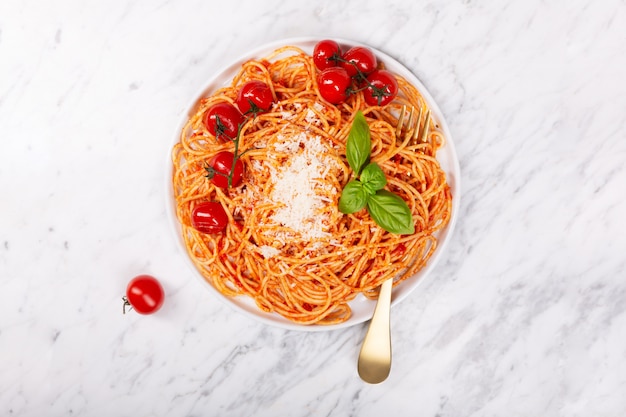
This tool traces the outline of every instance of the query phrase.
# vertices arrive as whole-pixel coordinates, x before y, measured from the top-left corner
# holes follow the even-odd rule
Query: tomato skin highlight
[[[375,70],[377,66],[377,61],[375,56],[371,50],[365,47],[356,46],[345,52],[342,57],[346,62],[341,62],[341,67],[345,69],[350,77],[353,77],[357,75],[358,71],[365,75],[369,74]]]
[[[244,118],[240,111],[234,106],[227,102],[221,102],[209,108],[205,113],[203,117],[203,123],[209,132],[215,136],[220,142],[226,142],[235,139],[240,124],[244,123]],[[221,127],[218,124],[218,119]]]
[[[215,172],[210,181],[217,186],[223,188],[228,188],[228,176],[230,173],[233,166],[234,154],[229,151],[223,151],[218,153],[209,161],[209,165]],[[237,159],[235,163],[231,186],[235,187],[242,181],[244,167],[241,160]]]
[[[263,113],[269,111],[273,102],[273,96],[270,87],[264,82],[256,80],[246,82],[240,89],[236,101],[237,106],[242,114],[251,113]],[[253,110],[251,102],[257,107]]]
[[[197,205],[192,212],[192,217],[191,222],[193,227],[201,233],[214,234],[222,232],[226,227],[229,221],[228,216],[222,206],[219,202],[209,201],[211,202],[204,202]]]
[[[321,72],[318,77],[318,85],[321,96],[327,101],[333,104],[338,104],[344,101],[347,97],[347,91],[351,83],[351,79],[346,70],[340,67],[330,67]]]
[[[164,300],[164,291],[158,280],[152,276],[148,275],[140,275],[133,278],[129,283],[126,290],[126,298],[128,303],[140,314],[150,314],[154,313],[160,309]]]
[[[376,70],[367,77],[367,81],[371,84],[364,91],[364,99],[367,104],[371,106],[383,106],[391,102],[396,97],[398,89],[398,84],[396,78],[391,72],[384,70]]]
[[[336,56],[342,56],[341,50],[339,45],[336,41],[330,40],[322,40],[315,45],[313,53],[313,60],[315,65],[319,70],[323,70],[327,68],[338,66],[338,62],[331,57]]]

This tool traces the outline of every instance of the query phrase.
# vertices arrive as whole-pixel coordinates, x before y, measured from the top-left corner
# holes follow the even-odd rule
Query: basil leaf
[[[368,194],[359,180],[351,180],[344,188],[340,197],[339,204],[339,211],[345,214],[352,214],[362,209],[366,206],[368,198]]]
[[[363,184],[364,188],[368,191],[369,194],[375,194],[379,190],[383,189],[387,182],[385,174],[377,163],[369,163],[363,170],[361,174],[360,180]]]
[[[380,227],[389,232],[397,234],[413,234],[415,230],[414,224],[411,212],[407,204],[401,197],[386,190],[379,190],[373,195],[369,196],[367,203],[367,208],[369,213],[372,218]]]
[[[365,118],[362,112],[358,111],[356,114],[350,130],[346,145],[346,156],[350,166],[357,176],[359,176],[362,169],[369,160],[371,149],[371,140],[369,127]]]

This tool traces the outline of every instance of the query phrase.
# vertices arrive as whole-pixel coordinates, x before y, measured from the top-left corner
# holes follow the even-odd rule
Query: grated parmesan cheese
[[[290,112],[286,111],[282,111],[280,112],[282,119],[287,120],[291,120],[295,118],[296,116],[296,115]]]
[[[271,217],[273,221],[299,234],[302,238],[307,239],[329,236],[324,223],[325,219],[319,212],[328,203],[328,199],[321,193],[327,187],[322,178],[328,171],[328,167],[335,161],[325,156],[326,148],[322,143],[320,136],[311,136],[305,132],[300,132],[290,137],[286,136],[282,138],[282,142],[274,144],[276,151],[289,153],[291,157],[284,167],[271,173],[274,184],[270,199],[280,205]],[[337,193],[336,189],[331,186],[331,193]]]
[[[314,111],[310,109],[308,109],[306,114],[305,116],[305,120],[310,124],[320,124],[321,122]]]
[[[274,148],[277,152],[286,153],[295,153],[298,149],[300,145],[300,141],[289,140],[283,135],[280,134],[276,136],[281,142],[274,144]]]
[[[268,245],[264,245],[259,247],[259,251],[260,250],[262,255],[265,259],[269,259],[277,255],[281,252],[280,250]]]
[[[308,241],[331,236],[329,207],[333,202],[339,191],[328,179],[334,169],[340,168],[339,164],[327,151],[337,146],[326,142],[326,139],[307,130],[287,124],[273,137],[268,139],[264,146],[266,150],[266,159],[252,159],[249,167],[255,174],[251,177],[260,176],[268,179],[269,189],[262,191],[256,187],[255,181],[251,181],[243,191],[243,205],[248,211],[252,207],[265,207],[271,210],[263,220],[259,219],[260,232],[267,240],[257,246],[259,252],[266,260],[289,251],[289,245],[295,240]],[[320,242],[312,242],[307,250],[311,253],[323,250],[327,247]],[[339,244],[335,240],[331,245]]]

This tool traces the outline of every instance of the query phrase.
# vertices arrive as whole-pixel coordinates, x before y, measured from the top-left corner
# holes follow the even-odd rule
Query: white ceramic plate
[[[437,121],[446,137],[446,145],[438,151],[437,157],[445,173],[453,195],[452,214],[448,225],[437,234],[438,245],[426,267],[394,288],[392,295],[392,306],[405,299],[426,277],[433,269],[441,257],[451,236],[456,220],[460,198],[460,170],[458,160],[450,133],[441,111],[424,86],[407,68],[388,55],[372,47],[348,40],[336,39],[344,51],[353,46],[366,46],[372,50],[379,61],[383,62],[387,69],[402,76],[416,86],[431,108],[433,118]],[[218,299],[236,310],[264,323],[288,329],[306,331],[324,331],[344,328],[361,323],[371,318],[375,307],[375,302],[360,295],[350,302],[352,316],[345,322],[335,325],[302,325],[291,322],[279,315],[262,312],[251,298],[243,296],[233,298],[222,295],[201,275],[187,254],[182,237],[182,231],[175,214],[175,206],[172,183],[172,164],[169,152],[167,158],[167,212],[175,235],[184,257],[203,286]],[[286,45],[294,45],[311,54],[315,45],[321,39],[313,38],[296,38],[277,41],[260,47],[244,55],[212,77],[198,95],[191,100],[175,133],[171,149],[178,142],[180,133],[189,115],[194,113],[198,100],[210,94],[217,89],[229,84],[244,62],[250,59],[267,56],[275,50]]]

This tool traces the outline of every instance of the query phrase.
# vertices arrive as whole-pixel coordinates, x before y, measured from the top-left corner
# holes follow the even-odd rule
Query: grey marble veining
[[[383,2],[191,1],[48,2],[7,0],[0,4],[0,415],[7,416],[439,416],[622,416],[626,414],[626,181],[626,6],[623,1],[535,1]],[[351,39],[377,47],[409,67],[427,87],[447,118],[462,168],[462,200],[454,237],[432,275],[392,311],[393,367],[389,379],[380,385],[367,385],[358,378],[355,362],[366,326],[316,333],[290,331],[261,324],[226,307],[205,291],[183,259],[166,220],[164,175],[168,152],[184,108],[211,75],[242,54],[269,41],[302,36]],[[160,278],[167,292],[164,307],[156,316],[122,315],[120,298],[130,277],[147,272]]]

